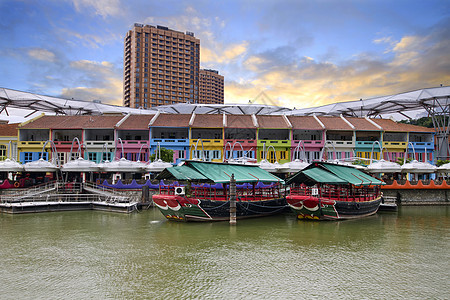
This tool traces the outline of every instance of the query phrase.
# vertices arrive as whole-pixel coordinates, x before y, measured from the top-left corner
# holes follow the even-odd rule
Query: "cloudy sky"
[[[122,105],[123,38],[135,23],[167,26],[171,29],[194,32],[201,42],[201,67],[215,69],[225,76],[225,103],[247,103],[251,99],[261,103],[300,108],[321,105],[341,101],[349,101],[450,84],[450,1],[446,0],[319,0],[313,1],[291,0],[260,0],[222,1],[194,0],[188,1],[82,0],[14,1],[0,0],[0,87],[84,100],[98,99],[105,103]]]

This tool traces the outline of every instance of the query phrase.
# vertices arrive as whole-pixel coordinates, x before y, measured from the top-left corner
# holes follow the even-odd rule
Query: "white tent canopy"
[[[121,106],[109,105],[94,101],[87,101],[61,98],[36,94],[4,88],[0,88],[0,105],[2,108],[1,112],[9,107],[41,112],[50,112],[65,115],[96,115],[108,113],[121,113],[144,114],[155,114],[156,110],[147,110],[130,108]]]
[[[421,109],[428,107],[446,106],[450,105],[450,86],[423,89],[387,96],[377,97],[363,100],[335,103],[318,107],[293,110],[287,114],[292,115],[331,115],[338,116],[340,115],[361,117],[366,116],[374,116],[382,114],[403,112],[405,111]]]
[[[117,113],[146,114],[154,114],[158,111],[165,113],[190,114],[234,114],[277,115],[281,114],[292,115],[324,115],[367,116],[421,109],[427,107],[450,106],[450,86],[440,87],[423,89],[387,96],[377,97],[363,100],[335,103],[318,107],[293,110],[289,108],[262,104],[178,104],[154,107],[147,109],[139,109],[105,104],[95,101],[87,101],[48,96],[4,88],[0,88],[0,100],[1,112],[10,107],[42,112],[51,112],[64,115]]]

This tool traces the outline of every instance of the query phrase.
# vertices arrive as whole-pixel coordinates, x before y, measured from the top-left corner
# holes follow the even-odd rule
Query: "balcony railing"
[[[408,142],[400,141],[385,141],[381,144],[383,144],[383,147],[390,148],[397,148],[406,149],[407,143]]]
[[[150,142],[152,144],[157,144],[158,142],[162,144],[173,144],[171,143],[177,144],[182,143],[189,144],[189,139],[151,139]]]
[[[273,146],[291,146],[291,141],[289,140],[258,140],[257,143],[258,146],[263,146],[263,144],[266,144],[266,146],[272,145]]]
[[[346,141],[338,140],[340,141],[327,140],[337,148],[341,148],[346,147],[344,148],[351,147],[355,147],[355,143],[352,141]]]
[[[292,146],[296,146],[300,143],[302,142],[305,147],[321,147],[324,145],[324,141],[322,140],[293,140],[292,142]]]
[[[201,142],[203,142],[203,145],[206,146],[206,145],[211,146],[223,146],[223,140],[221,139],[202,139]],[[196,144],[198,140],[196,139],[192,139],[190,142],[190,144]],[[199,143],[199,145],[201,145],[200,141]]]
[[[232,145],[235,143],[239,143],[244,147],[251,147],[256,146],[257,143],[255,139],[245,140],[247,139],[225,139],[224,142],[224,144],[230,143]],[[237,145],[236,144],[235,149],[239,149],[241,148]]]
[[[85,142],[86,146],[86,149],[89,150],[94,148],[101,149],[102,149],[105,143],[109,150],[110,149],[115,147],[115,142],[113,141],[87,141]]]
[[[33,147],[40,146],[42,147],[44,145],[45,141],[19,141],[18,143],[18,147]],[[50,144],[46,144],[48,145],[46,147],[50,148]]]
[[[434,149],[434,143],[432,142],[411,142],[413,145],[415,149],[426,149],[424,148],[430,149]]]

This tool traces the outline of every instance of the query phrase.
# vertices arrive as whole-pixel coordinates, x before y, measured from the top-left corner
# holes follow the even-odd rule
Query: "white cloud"
[[[411,36],[404,36],[399,42],[395,43],[395,46],[393,47],[393,51],[398,52],[403,52],[408,51],[411,49],[421,48],[426,45],[425,44],[427,40],[427,37]]]
[[[99,62],[85,60],[71,62],[70,67],[82,73],[79,81],[80,85],[72,88],[63,88],[61,93],[62,97],[86,100],[100,100],[105,103],[118,105],[122,105],[122,95],[123,87],[122,74],[115,68],[114,64],[105,61]]]
[[[217,44],[216,47],[212,49],[211,48],[201,47],[201,62],[204,63],[214,62],[215,63],[224,63],[232,61],[242,56],[246,53],[248,46],[248,42],[244,41],[239,44],[232,44],[227,47],[225,46],[219,47]]]
[[[88,72],[97,72],[106,75],[110,73],[113,67],[113,64],[109,62],[105,61],[101,62],[97,62],[88,60],[80,60],[78,61],[72,61],[70,64],[71,67]]]
[[[72,0],[73,5],[78,12],[82,12],[86,9],[93,9],[96,15],[99,15],[105,18],[111,16],[117,16],[122,14],[122,5],[119,0]]]
[[[52,52],[48,50],[40,48],[32,48],[27,51],[27,53],[31,58],[43,61],[50,62],[55,62],[56,60],[56,55]]]
[[[102,31],[103,35],[89,34],[83,34],[71,30],[66,28],[58,28],[59,32],[67,39],[70,37],[75,37],[74,43],[77,45],[81,42],[82,44],[95,49],[99,48],[112,41],[122,40],[121,35],[107,32],[109,31]]]
[[[410,90],[437,86],[441,83],[448,84],[450,80],[450,62],[448,54],[450,50],[450,40],[441,38],[446,34],[439,31],[439,34],[431,33],[426,36],[406,36],[396,42],[389,38],[379,39],[377,43],[389,43],[392,55],[381,57],[368,53],[356,53],[351,60],[338,63],[317,61],[312,57],[293,57],[292,64],[282,64],[277,54],[273,51],[250,56],[241,64],[244,69],[251,71],[251,76],[237,79],[228,79],[225,88],[225,101],[233,103],[246,103],[263,91],[272,99],[277,99],[286,106],[295,107],[309,107],[344,101],[398,93]],[[250,48],[247,53],[252,53]]]
[[[182,15],[178,15],[161,17],[156,17],[152,16],[144,19],[143,23],[156,25],[157,24],[163,25],[175,30],[183,32],[188,31],[194,32],[196,37],[201,40],[201,63],[205,63],[220,64],[237,58],[242,55],[247,51],[248,43],[247,41],[240,41],[236,43],[226,43],[218,42],[215,32],[218,28],[224,29],[226,22],[217,16],[202,17],[198,11],[192,6],[187,6],[184,10]],[[213,68],[215,66],[209,66]]]

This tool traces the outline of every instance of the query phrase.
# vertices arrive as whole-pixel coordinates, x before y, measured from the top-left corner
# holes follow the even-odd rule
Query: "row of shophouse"
[[[434,129],[398,123],[389,119],[380,119],[316,116],[259,115],[181,114],[172,114],[158,113],[154,115],[120,115],[80,116],[49,116],[43,115],[21,124],[0,124],[0,156],[4,158],[10,157],[22,163],[26,163],[41,158],[48,159],[57,152],[61,164],[68,162],[71,149],[75,158],[78,151],[78,144],[72,142],[76,137],[81,143],[80,151],[83,158],[99,163],[103,160],[110,160],[124,157],[130,160],[146,161],[159,147],[174,150],[173,164],[186,159],[203,158],[208,161],[221,161],[225,159],[244,157],[260,161],[265,158],[271,162],[285,163],[304,155],[310,161],[319,160],[324,155],[329,159],[343,159],[355,157],[380,159],[382,154],[384,159],[394,161],[408,153],[408,157],[414,157],[419,161],[434,162]]]

